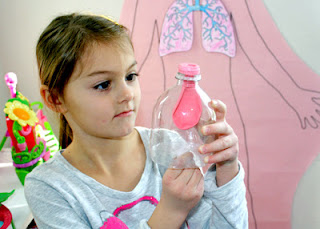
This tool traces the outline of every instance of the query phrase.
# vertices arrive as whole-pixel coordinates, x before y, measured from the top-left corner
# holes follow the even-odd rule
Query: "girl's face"
[[[96,43],[89,47],[82,58],[76,66],[75,70],[66,86],[64,90],[63,105],[66,111],[64,114],[69,124],[73,131],[75,137],[79,136],[88,138],[90,136],[100,138],[116,138],[123,137],[131,133],[134,127],[137,113],[139,107],[141,94],[138,78],[136,61],[131,47],[128,43],[125,48],[121,48],[116,45],[110,44]]]

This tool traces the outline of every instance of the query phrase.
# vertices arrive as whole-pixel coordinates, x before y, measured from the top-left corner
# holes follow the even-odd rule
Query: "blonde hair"
[[[54,102],[59,96],[63,96],[64,89],[74,70],[76,65],[83,55],[87,47],[96,42],[109,43],[113,42],[116,44],[120,45],[125,42],[129,42],[132,48],[131,41],[129,37],[127,29],[123,26],[104,16],[79,14],[74,13],[57,17],[45,28],[38,41],[36,51],[37,61],[40,79],[42,84],[47,86]],[[59,140],[62,148],[66,148],[72,141],[72,130],[69,125],[63,114],[60,114],[60,125]]]

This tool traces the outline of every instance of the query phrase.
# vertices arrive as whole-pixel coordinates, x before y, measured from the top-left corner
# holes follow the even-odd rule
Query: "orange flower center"
[[[30,116],[28,112],[21,108],[15,108],[13,111],[13,112],[18,118],[26,121],[27,120],[31,117]]]

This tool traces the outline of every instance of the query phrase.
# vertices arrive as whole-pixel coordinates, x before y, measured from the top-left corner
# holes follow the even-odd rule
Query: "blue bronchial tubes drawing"
[[[163,56],[171,52],[182,51],[186,51],[190,49],[192,45],[193,35],[193,11],[202,11],[202,39],[204,48],[209,52],[220,52],[233,57],[235,54],[235,48],[234,35],[231,21],[228,13],[220,1],[221,0],[204,0],[202,5],[199,0],[196,0],[194,5],[191,0],[176,0],[171,6],[168,11],[163,25],[160,46],[160,55]]]

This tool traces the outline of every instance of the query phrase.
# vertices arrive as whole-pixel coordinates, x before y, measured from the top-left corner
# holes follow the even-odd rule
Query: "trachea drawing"
[[[202,0],[200,5],[200,0],[195,0],[195,4],[193,5],[192,0],[175,0],[168,10],[164,20],[160,39],[159,52],[160,56],[164,56],[170,53],[186,51],[190,50],[192,46],[193,36],[193,11],[202,11],[202,44],[205,50],[209,52],[217,52],[222,53],[231,57],[235,57],[236,48],[233,28],[229,14],[220,0]]]

